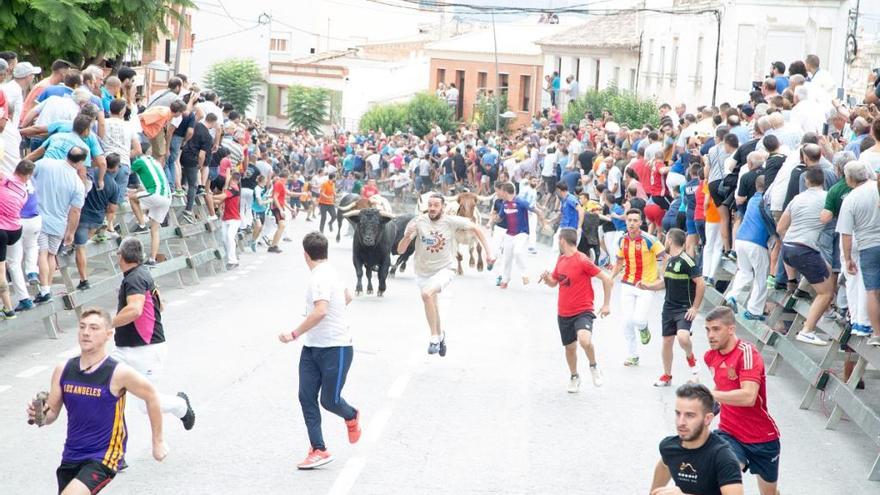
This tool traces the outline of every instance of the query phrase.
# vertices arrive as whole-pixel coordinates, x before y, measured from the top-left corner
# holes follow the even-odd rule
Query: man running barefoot
[[[417,239],[414,255],[416,275],[431,335],[428,350],[429,354],[446,355],[446,333],[441,331],[438,298],[439,293],[449,285],[454,275],[453,271],[455,235],[456,231],[471,230],[481,244],[486,255],[487,263],[491,266],[495,261],[490,246],[480,226],[464,218],[451,215],[444,215],[445,200],[443,196],[437,193],[432,193],[427,200],[427,213],[416,216],[407,226],[403,237],[398,245],[398,252],[405,252],[413,240]]]
[[[662,387],[670,386],[672,377],[671,372],[673,349],[673,341],[677,340],[684,351],[687,363],[695,379],[698,373],[697,362],[692,350],[691,325],[700,308],[705,290],[705,283],[695,261],[685,252],[686,236],[684,231],[674,228],[666,234],[665,250],[669,254],[664,267],[664,277],[652,283],[639,282],[638,288],[649,290],[666,290],[661,320],[662,326],[663,345],[662,349],[663,373],[653,386]]]
[[[127,434],[124,412],[127,392],[146,402],[152,433],[152,455],[158,461],[164,460],[168,452],[163,440],[162,429],[162,415],[158,395],[150,382],[132,368],[115,360],[107,354],[106,345],[114,333],[109,314],[100,308],[84,309],[79,322],[78,338],[81,354],[56,367],[53,373],[48,397],[44,401],[40,396],[28,405],[28,422],[40,427],[51,424],[58,418],[62,407],[67,407],[68,429],[61,464],[56,472],[60,495],[93,495],[101,491],[115,476],[126,450]]]
[[[568,393],[575,393],[579,391],[580,379],[577,368],[577,344],[582,347],[588,359],[594,386],[599,387],[602,383],[602,375],[597,366],[592,338],[594,297],[592,282],[592,277],[598,277],[603,285],[603,303],[599,313],[600,318],[610,315],[610,301],[613,284],[611,277],[600,269],[584,254],[577,249],[578,233],[576,229],[562,228],[559,234],[560,255],[553,273],[543,272],[540,279],[552,288],[559,285],[558,312],[558,325],[570,372]]]
[[[324,409],[344,418],[350,443],[355,443],[360,439],[359,411],[348,404],[341,395],[353,357],[352,339],[347,318],[346,307],[352,300],[351,294],[341,281],[333,267],[327,262],[328,242],[326,237],[318,232],[311,232],[303,238],[304,258],[312,274],[306,290],[306,318],[291,332],[282,332],[278,338],[283,344],[298,340],[302,342],[299,366],[299,398],[311,445],[308,455],[297,467],[302,470],[313,469],[335,460],[325,446],[321,427],[321,417],[319,402]]]

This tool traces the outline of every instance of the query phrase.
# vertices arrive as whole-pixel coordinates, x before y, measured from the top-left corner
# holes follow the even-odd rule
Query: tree
[[[115,57],[124,53],[130,46],[155,41],[158,32],[169,33],[165,17],[169,15],[181,22],[180,8],[193,8],[194,4],[189,0],[4,0],[0,9],[0,45],[18,52],[20,60],[27,60],[44,67],[50,66],[53,60],[60,58],[68,60],[74,64],[83,65],[92,60]]]
[[[639,128],[646,124],[659,125],[659,117],[655,100],[641,98],[632,92],[622,91],[612,86],[601,90],[590,89],[581,98],[569,104],[563,119],[567,125],[576,124],[583,118],[586,112],[591,112],[595,118],[601,118],[603,110],[608,110],[612,112],[615,121],[631,128]]]
[[[383,104],[374,106],[361,116],[359,123],[359,127],[362,132],[377,131],[381,130],[388,135],[398,131],[405,131],[408,127],[408,123],[407,108],[405,104],[397,103]]]
[[[296,85],[288,88],[287,114],[290,128],[298,128],[307,130],[312,133],[318,133],[322,125],[326,122],[330,97],[329,89],[315,88]]]
[[[206,81],[207,87],[215,91],[224,102],[232,103],[237,111],[243,114],[255,99],[257,89],[263,79],[262,71],[257,63],[251,59],[228,59],[213,64],[208,71]]]
[[[494,131],[496,127],[496,114],[500,114],[505,113],[508,109],[507,95],[503,93],[500,97],[484,95],[481,95],[478,100],[473,118],[473,121],[477,123],[481,134],[490,131]],[[510,119],[500,117],[498,120],[500,133],[506,132]]]
[[[406,109],[407,123],[412,127],[414,135],[421,136],[426,135],[431,129],[433,125],[439,126],[444,132],[450,130],[454,127],[453,120],[453,113],[452,109],[445,100],[438,98],[434,94],[425,92],[415,95],[406,105]]]

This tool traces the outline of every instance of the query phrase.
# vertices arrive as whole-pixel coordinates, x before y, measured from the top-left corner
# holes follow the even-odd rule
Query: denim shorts
[[[820,252],[810,247],[799,244],[789,244],[783,243],[782,250],[782,259],[785,264],[797,270],[811,284],[816,284],[824,282],[829,276],[828,267],[825,260]]]
[[[97,230],[102,224],[80,223],[77,228],[74,235],[74,246],[80,246],[85,245],[89,239],[89,230]]]
[[[866,291],[871,291],[880,290],[880,245],[875,247],[864,249],[859,251],[859,267],[862,272],[862,277]]]

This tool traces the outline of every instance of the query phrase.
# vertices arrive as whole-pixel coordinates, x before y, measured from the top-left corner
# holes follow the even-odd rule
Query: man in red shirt
[[[233,172],[229,180],[225,190],[213,196],[214,202],[223,202],[222,225],[222,236],[227,257],[227,269],[235,269],[239,264],[236,240],[239,228],[241,224],[240,203],[241,198],[240,191],[240,186],[241,174],[237,172]]]
[[[284,213],[287,208],[289,208],[286,198],[286,185],[289,174],[289,170],[285,169],[274,179],[272,187],[272,193],[271,210],[277,225],[277,230],[275,231],[271,245],[266,252],[282,253],[278,245],[285,231],[286,225],[286,221]]]
[[[593,384],[597,387],[602,385],[602,375],[597,366],[592,338],[594,295],[592,285],[592,277],[598,277],[603,283],[603,304],[599,312],[600,318],[610,315],[610,300],[613,284],[611,277],[600,269],[584,254],[577,250],[578,236],[576,229],[562,228],[559,237],[560,255],[553,273],[545,271],[539,279],[552,288],[559,285],[558,312],[558,323],[562,341],[565,348],[566,359],[571,373],[568,392],[575,393],[579,390],[580,380],[577,368],[577,343],[582,347],[589,361]]]
[[[363,188],[361,192],[361,197],[368,199],[372,196],[379,194],[379,189],[378,191],[377,183],[375,179],[369,179],[366,184]]]
[[[779,431],[767,408],[765,371],[762,356],[754,346],[737,338],[734,314],[729,307],[717,307],[707,314],[705,323],[710,349],[703,358],[714,378],[715,388],[712,393],[721,408],[718,434],[729,443],[742,467],[756,475],[760,495],[776,495],[780,452]]]

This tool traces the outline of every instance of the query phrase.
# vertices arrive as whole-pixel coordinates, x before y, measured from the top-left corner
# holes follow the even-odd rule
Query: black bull
[[[394,217],[384,214],[373,208],[367,208],[349,213],[347,217],[355,226],[352,249],[353,262],[357,277],[356,296],[363,293],[362,280],[363,272],[366,268],[367,288],[367,294],[373,294],[372,277],[372,272],[377,270],[379,283],[377,295],[382,297],[386,289],[386,279],[390,271],[393,278],[398,266],[403,272],[407,261],[414,251],[414,245],[410,245],[405,253],[397,253],[397,247],[403,236],[406,226],[415,215],[410,214]],[[392,267],[391,263],[391,254],[399,256]]]

